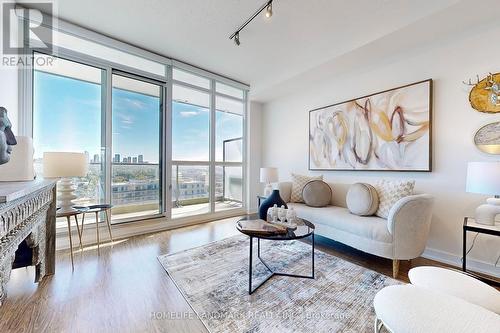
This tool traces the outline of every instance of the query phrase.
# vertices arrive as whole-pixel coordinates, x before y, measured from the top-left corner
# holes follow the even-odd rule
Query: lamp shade
[[[278,182],[278,169],[273,167],[266,167],[260,169],[260,182],[265,183],[271,183]]]
[[[43,156],[43,176],[47,178],[66,177],[83,177],[87,175],[88,169],[88,165],[85,153],[65,152],[45,152]]]
[[[494,195],[500,195],[500,162],[468,162],[467,175],[466,190],[467,192]]]

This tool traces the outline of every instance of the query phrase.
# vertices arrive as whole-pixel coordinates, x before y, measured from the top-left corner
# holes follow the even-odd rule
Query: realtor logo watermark
[[[36,49],[48,54],[52,54],[53,36],[51,27],[53,26],[53,3],[48,1],[42,2],[2,2],[2,61],[2,66],[30,66],[33,62],[33,50]],[[44,64],[36,64],[39,65],[49,65],[46,57],[42,57]],[[29,8],[27,7],[35,7],[38,9]]]

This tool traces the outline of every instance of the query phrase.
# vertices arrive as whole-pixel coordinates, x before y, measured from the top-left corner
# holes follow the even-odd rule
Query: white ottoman
[[[470,276],[457,271],[438,267],[428,266],[423,266],[410,269],[408,274],[411,284],[423,288],[434,291],[439,292],[458,297],[468,302],[478,305],[496,313],[500,315],[500,292],[491,286],[476,279]],[[500,333],[500,326],[498,330]]]
[[[380,321],[390,332],[399,333],[441,333],[445,332],[462,333],[478,332],[485,333],[498,333],[500,328],[500,316],[490,311],[456,297],[432,291],[411,285],[397,285],[387,287],[378,292],[374,300],[374,306],[377,318],[375,325],[376,333],[381,329]]]

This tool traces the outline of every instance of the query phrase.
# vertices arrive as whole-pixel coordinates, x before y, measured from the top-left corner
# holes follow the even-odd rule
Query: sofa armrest
[[[289,203],[291,199],[292,182],[281,182],[278,184],[278,188],[280,192],[280,197],[287,203]]]
[[[390,210],[387,223],[388,229],[393,237],[393,259],[401,259],[405,260],[415,258],[422,254],[425,248],[430,228],[434,200],[432,196],[424,194],[414,195],[403,198],[396,202]]]

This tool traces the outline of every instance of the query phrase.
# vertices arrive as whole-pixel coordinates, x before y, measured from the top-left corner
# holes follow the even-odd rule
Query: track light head
[[[234,36],[234,41],[237,46],[241,45],[240,44],[239,33],[238,31]]]
[[[267,5],[265,14],[266,18],[270,18],[273,14],[272,9],[272,1]]]

